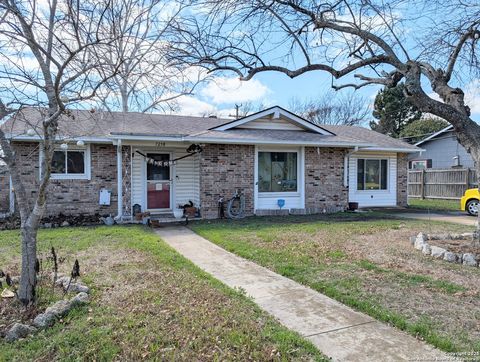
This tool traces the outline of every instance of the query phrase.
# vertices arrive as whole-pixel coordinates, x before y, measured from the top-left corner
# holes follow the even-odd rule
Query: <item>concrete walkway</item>
[[[402,218],[405,218],[421,220],[427,220],[445,222],[453,223],[462,225],[471,226],[476,226],[477,218],[475,217],[463,214],[445,214],[433,213],[411,212],[403,213],[391,213],[391,215]]]
[[[385,361],[418,360],[426,361],[439,360],[446,360],[446,355],[430,346],[402,332],[377,321],[366,315],[355,311],[336,301],[256,264],[228,252],[181,225],[156,229],[157,234],[166,242],[180,253],[202,269],[232,288],[242,288],[263,309],[278,319],[282,324],[306,337],[321,351],[335,361]]]

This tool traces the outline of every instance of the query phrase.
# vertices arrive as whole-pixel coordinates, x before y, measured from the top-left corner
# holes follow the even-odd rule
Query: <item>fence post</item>
[[[469,187],[470,172],[470,168],[467,168],[466,171],[465,183],[466,187],[464,191],[465,191],[470,188]]]
[[[425,199],[425,169],[422,169],[421,176],[421,198],[422,200]]]

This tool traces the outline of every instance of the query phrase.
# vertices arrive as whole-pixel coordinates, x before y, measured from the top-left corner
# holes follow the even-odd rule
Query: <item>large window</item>
[[[387,185],[388,160],[386,159],[357,159],[357,190],[387,190]]]
[[[259,192],[297,192],[297,152],[258,152],[258,188]]]

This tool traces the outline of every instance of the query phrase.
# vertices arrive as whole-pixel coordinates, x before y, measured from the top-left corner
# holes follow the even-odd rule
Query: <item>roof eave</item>
[[[94,143],[112,143],[112,138],[106,137],[81,136],[73,137],[67,136],[63,137],[58,135],[56,138],[57,141],[63,141],[68,140],[89,142]],[[38,142],[42,140],[43,138],[37,135],[33,136],[21,135],[16,135],[6,134],[6,138],[13,141]]]
[[[242,140],[231,138],[233,139],[223,139],[211,137],[200,137],[185,137],[184,140],[186,141],[207,143],[224,144],[236,144],[259,145],[291,145],[300,146],[323,147],[344,147],[348,148],[361,147],[369,147],[376,146],[373,144],[362,143],[340,142],[327,142],[323,141],[319,142],[305,141],[296,141],[274,140],[243,139]]]
[[[426,150],[419,148],[416,149],[408,148],[381,147],[377,147],[373,146],[375,147],[368,147],[362,148],[359,150],[366,151],[386,152],[405,153],[414,153],[423,152]]]

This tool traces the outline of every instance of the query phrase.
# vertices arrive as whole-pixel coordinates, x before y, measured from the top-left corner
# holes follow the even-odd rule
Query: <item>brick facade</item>
[[[91,180],[75,179],[60,180],[52,179],[49,184],[47,191],[47,204],[45,216],[54,216],[59,214],[70,215],[92,215],[96,214],[105,215],[110,214],[114,217],[117,213],[117,177],[116,146],[107,144],[92,144],[90,149],[91,157]],[[18,158],[17,162],[22,171],[21,175],[28,194],[32,199],[36,196],[39,180],[39,143],[15,142],[14,147]],[[109,206],[99,205],[99,191],[104,188],[111,191],[111,202]],[[130,146],[123,146],[124,168],[130,168],[129,157],[124,156],[130,154]],[[123,194],[129,204],[130,190]],[[129,176],[130,171],[126,172]]]
[[[4,165],[0,165],[0,215],[8,213],[10,210],[10,179],[7,167]]]
[[[218,217],[218,200],[222,197],[228,199],[234,195],[236,189],[240,189],[245,195],[246,209],[246,215],[252,215],[254,211],[254,191],[253,187],[254,183],[254,145],[236,145],[206,144],[201,155],[200,166],[200,195],[202,216],[209,219]]]
[[[397,206],[401,206],[404,207],[408,205],[408,189],[407,191],[408,185],[408,155],[404,153],[398,153],[397,156]]]
[[[348,205],[348,188],[344,186],[344,159],[347,149],[329,148],[305,147],[305,205],[307,213],[326,212],[333,212],[345,209]]]

